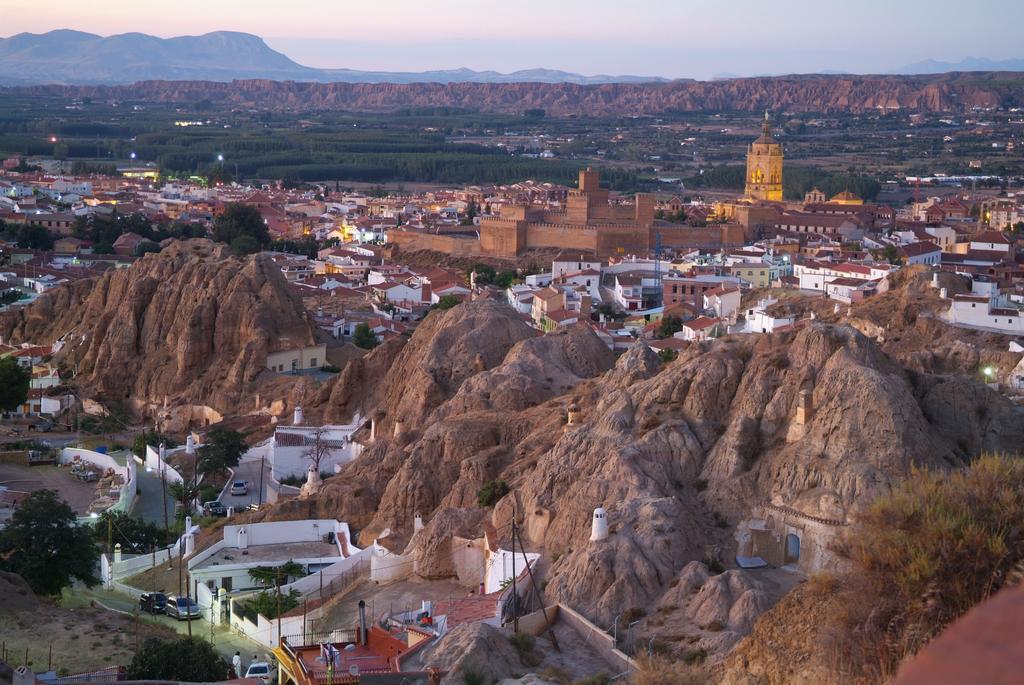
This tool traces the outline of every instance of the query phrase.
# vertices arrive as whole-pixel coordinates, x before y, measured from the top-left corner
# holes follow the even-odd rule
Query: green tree
[[[162,442],[168,448],[172,448],[177,446],[177,442],[171,437],[155,431],[145,431],[145,430],[135,436],[132,449],[133,453],[141,458],[145,457],[145,448],[147,445],[157,449]]]
[[[376,336],[365,323],[359,323],[353,332],[352,341],[357,347],[364,349],[372,349],[377,346],[379,342]]]
[[[185,637],[175,640],[165,640],[150,636],[135,654],[127,669],[127,678],[131,680],[157,680],[187,682],[218,682],[228,679],[228,665],[216,652],[210,642],[198,637]]]
[[[672,315],[663,316],[659,325],[658,332],[659,337],[664,338],[672,337],[676,333],[682,330],[683,324],[682,320],[679,316]]]
[[[306,575],[304,567],[298,563],[290,560],[276,567],[263,566],[259,566],[249,569],[248,574],[253,581],[266,585],[273,584],[279,586],[289,583],[289,578],[303,577]]]
[[[32,225],[25,225],[20,228],[17,235],[17,246],[24,249],[47,250],[53,249],[54,241],[49,232],[44,227]]]
[[[236,431],[215,427],[207,433],[204,443],[198,450],[198,469],[200,474],[208,474],[220,472],[237,466],[242,455],[247,451],[248,447],[242,434]]]
[[[283,595],[279,589],[274,592],[263,591],[254,596],[252,600],[253,609],[259,614],[271,620],[276,619],[279,614],[285,614],[301,604],[301,593],[293,589]]]
[[[154,524],[146,522],[123,512],[114,512],[106,511],[100,515],[93,525],[92,536],[94,541],[105,547],[109,539],[111,545],[121,544],[123,551],[127,553],[147,553],[155,547],[164,547],[172,541],[164,529]]]
[[[193,509],[193,503],[197,498],[200,488],[195,479],[190,475],[183,478],[182,482],[176,482],[168,486],[168,490],[178,505],[176,516],[181,519],[188,515],[190,515]]]
[[[471,270],[476,272],[476,285],[488,285],[493,283],[497,274],[494,268],[486,264],[480,263],[474,264]]]
[[[96,575],[99,553],[88,527],[79,527],[74,511],[51,490],[37,490],[22,500],[4,528],[0,530],[0,569],[20,575],[38,595],[56,595],[76,578],[91,587],[100,581]]]
[[[450,309],[460,304],[461,302],[460,297],[450,294],[440,297],[438,302],[436,303],[435,308],[442,310]]]
[[[30,384],[31,373],[19,365],[16,358],[9,356],[0,359],[0,411],[12,411],[16,409],[26,401]]]
[[[259,246],[264,246],[270,242],[269,230],[263,218],[255,206],[237,203],[227,204],[221,215],[216,218],[213,227],[213,233],[215,241],[231,244],[239,237],[246,236],[250,238]]]
[[[509,487],[504,480],[498,479],[487,482],[477,493],[477,501],[479,506],[484,507],[492,507],[505,495],[510,491]]]
[[[678,352],[675,350],[666,348],[658,351],[658,355],[660,359],[663,363],[668,363],[674,360],[678,357]]]
[[[231,240],[230,247],[235,254],[242,256],[253,254],[260,251],[260,247],[257,241],[252,236],[246,235],[240,235]]]
[[[513,283],[516,277],[515,272],[506,270],[497,273],[492,280],[492,284],[502,289],[508,289]]]
[[[148,253],[159,253],[162,249],[159,244],[148,240],[145,240],[138,245],[135,250],[135,257],[141,257]]]

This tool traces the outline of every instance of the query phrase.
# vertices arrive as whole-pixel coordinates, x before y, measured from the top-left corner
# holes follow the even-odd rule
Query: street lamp
[[[136,158],[136,154],[135,152],[131,152],[130,154],[130,158],[131,160],[135,160]]]
[[[983,369],[983,373],[986,378],[986,380],[990,380],[994,376],[995,370],[992,366],[988,366]]]

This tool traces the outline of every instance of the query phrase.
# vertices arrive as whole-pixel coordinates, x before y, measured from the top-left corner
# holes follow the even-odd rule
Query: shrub
[[[660,359],[663,363],[668,363],[674,360],[678,357],[678,352],[675,350],[666,348],[658,351],[658,355]]]
[[[527,633],[517,633],[509,636],[509,641],[516,650],[521,661],[526,667],[533,667],[538,665],[543,661],[542,657],[535,652],[536,643],[534,637]]]
[[[509,487],[505,481],[500,479],[488,481],[477,493],[477,501],[479,506],[486,508],[492,507],[505,495],[510,491]]]
[[[484,685],[484,675],[471,667],[463,666],[461,672],[463,679],[464,685]]]
[[[687,650],[683,657],[683,661],[687,664],[690,665],[703,663],[707,656],[707,652],[706,649],[700,648]]]
[[[634,685],[703,685],[708,682],[708,676],[704,669],[688,661],[685,665],[661,655],[656,654],[638,657],[636,670],[633,681]]]
[[[834,581],[819,580],[811,587],[824,595],[838,584],[838,593],[827,625],[837,658],[867,682],[880,681],[895,671],[903,658],[914,653],[950,623],[1005,585],[1024,557],[1024,460],[986,455],[958,473],[932,473],[916,470],[891,493],[878,499],[863,516],[837,551],[852,563],[852,569]]]

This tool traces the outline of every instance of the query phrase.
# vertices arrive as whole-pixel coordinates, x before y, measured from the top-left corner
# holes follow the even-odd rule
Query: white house
[[[1024,334],[1024,309],[1019,305],[1006,298],[972,294],[968,295],[956,295],[951,298],[951,306],[943,317],[952,324],[1016,335]]]
[[[210,590],[222,588],[229,593],[266,586],[251,578],[248,572],[257,567],[278,567],[290,561],[302,566],[306,574],[314,574],[327,567],[340,562],[362,551],[353,545],[348,524],[331,519],[306,519],[308,520],[265,522],[224,526],[221,540],[193,555],[186,561],[190,578]]]
[[[861,301],[876,293],[877,281],[868,281],[845,277],[843,278],[834,278],[826,283],[826,293],[829,298],[848,304]]]
[[[703,305],[704,309],[714,313],[716,317],[731,324],[735,322],[741,302],[741,293],[738,287],[721,286],[703,294]]]
[[[926,265],[936,265],[940,263],[942,252],[940,246],[935,243],[928,241],[919,241],[900,246],[897,250],[898,253],[904,260],[907,265],[923,264]]]
[[[600,271],[592,269],[587,269],[582,271],[569,273],[557,277],[553,280],[560,284],[566,284],[580,286],[586,288],[593,301],[600,301],[600,280],[601,276]]]
[[[552,277],[555,278],[585,271],[596,271],[600,274],[602,266],[600,261],[586,259],[582,256],[575,260],[566,258],[565,255],[560,255],[559,258],[553,261],[551,273]]]
[[[684,340],[691,341],[701,341],[706,340],[717,335],[722,327],[722,320],[716,317],[700,317],[684,323],[681,332],[681,336]]]
[[[1011,251],[1012,243],[1001,231],[993,230],[987,230],[971,238],[969,249],[988,252],[1003,252],[1009,254]]]
[[[768,298],[758,301],[757,305],[745,311],[746,322],[742,332],[751,333],[771,333],[780,328],[791,325],[795,322],[795,318],[791,316],[775,316],[767,312],[779,300]]]
[[[351,424],[341,425],[307,426],[298,425],[277,427],[270,443],[268,455],[270,466],[275,479],[294,477],[303,478],[312,463],[311,457],[318,447],[322,453],[320,464],[320,472],[333,472],[343,464],[357,457],[361,450],[361,444],[351,442],[351,436],[362,424],[361,418],[357,415]]]

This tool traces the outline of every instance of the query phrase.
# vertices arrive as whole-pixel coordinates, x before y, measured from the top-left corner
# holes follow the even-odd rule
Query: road
[[[165,523],[165,514],[164,503],[166,499],[166,520],[173,524],[175,512],[175,502],[169,491],[161,482],[160,473],[147,471],[145,466],[137,464],[138,494],[131,513],[149,523],[153,523],[163,527]]]
[[[241,652],[244,668],[252,661],[254,655],[259,655],[260,660],[265,660],[269,652],[268,648],[231,629],[227,624],[211,625],[208,621],[199,619],[191,622],[192,633],[208,640],[213,644],[218,654],[229,662],[236,651]],[[128,614],[134,614],[138,605],[137,601],[128,595],[117,591],[108,591],[99,586],[90,589],[76,584],[71,593],[70,605],[80,602],[94,602],[102,608]],[[151,615],[140,612],[139,617],[142,621],[164,625],[181,634],[188,634],[189,627],[187,621],[179,621],[163,615]]]
[[[264,493],[261,499],[260,492],[260,485],[261,481],[260,474],[261,461],[259,457],[242,460],[234,470],[234,476],[232,481],[243,480],[249,484],[249,492],[245,495],[230,495],[229,491],[220,500],[225,507],[232,507],[236,510],[242,509],[251,504],[256,503],[267,502],[271,481],[269,465],[264,465],[264,471],[262,480]]]

